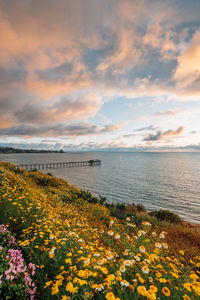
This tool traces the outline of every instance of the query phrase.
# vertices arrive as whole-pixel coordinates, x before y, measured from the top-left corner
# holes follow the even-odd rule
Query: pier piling
[[[18,168],[20,168],[28,170],[41,170],[47,169],[66,168],[77,167],[90,166],[94,166],[101,165],[101,160],[97,159],[92,159],[94,160],[84,161],[64,162],[43,163],[31,164],[25,164],[17,165]]]

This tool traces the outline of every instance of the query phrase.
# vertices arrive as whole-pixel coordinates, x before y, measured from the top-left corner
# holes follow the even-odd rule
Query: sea
[[[100,159],[102,162],[100,166],[89,166],[69,168],[47,169],[43,171],[52,174],[59,178],[63,178],[73,185],[85,190],[89,191],[96,196],[100,195],[106,198],[108,203],[133,203],[135,204],[142,203],[148,211],[163,209],[167,209],[180,215],[185,221],[200,224],[200,153],[196,153],[142,152],[71,152],[69,153],[41,153],[34,154],[30,153],[10,154],[0,154],[0,160],[4,161],[8,161],[15,164],[42,163],[76,161],[81,161],[93,159]]]

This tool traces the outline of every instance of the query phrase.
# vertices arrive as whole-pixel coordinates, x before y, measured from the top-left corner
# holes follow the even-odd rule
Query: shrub
[[[87,201],[87,202],[92,203],[96,203],[100,202],[98,198],[93,196],[87,189],[87,191],[83,190],[79,190],[76,194],[78,198],[80,198]]]
[[[126,207],[127,216],[131,216],[135,214],[136,210],[136,207],[134,203],[130,204],[129,203]]]
[[[24,174],[25,172],[26,171],[21,168],[17,168],[16,166],[16,169],[14,169],[15,174]]]
[[[181,218],[176,214],[168,210],[159,210],[157,211],[153,211],[149,214],[152,216],[154,216],[161,221],[166,221],[172,223],[177,224],[181,223]]]
[[[37,185],[44,187],[50,187],[48,186],[56,187],[60,184],[58,184],[58,180],[57,178],[50,175],[46,175],[36,171],[30,171],[30,175],[29,175],[31,179],[33,179]]]
[[[137,211],[142,212],[146,212],[146,210],[143,204],[140,203],[136,205],[136,207]]]
[[[116,217],[118,219],[124,219],[126,216],[126,205],[122,203],[116,204],[109,204],[107,203],[105,204],[108,209],[110,210],[111,214],[111,216]]]

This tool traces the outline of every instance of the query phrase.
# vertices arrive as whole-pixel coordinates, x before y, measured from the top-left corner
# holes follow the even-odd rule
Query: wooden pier
[[[47,163],[27,164],[17,165],[18,168],[20,168],[28,170],[40,170],[49,169],[66,168],[76,167],[91,166],[101,165],[101,160],[95,159],[94,160],[84,161],[65,162],[53,163]]]

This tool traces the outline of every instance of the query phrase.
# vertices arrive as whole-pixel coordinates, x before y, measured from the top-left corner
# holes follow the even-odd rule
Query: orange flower
[[[162,290],[162,294],[168,297],[170,296],[170,290],[166,287],[165,286]]]

